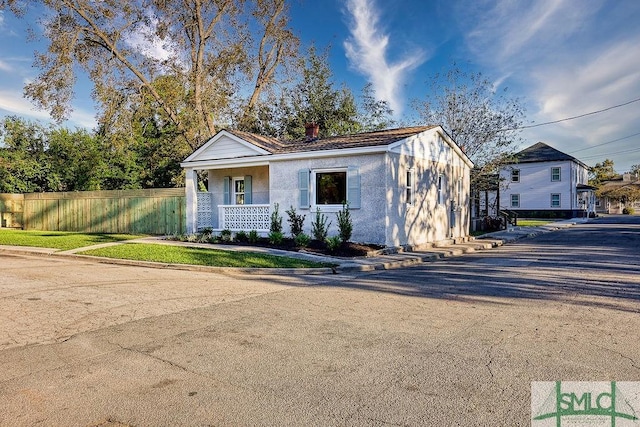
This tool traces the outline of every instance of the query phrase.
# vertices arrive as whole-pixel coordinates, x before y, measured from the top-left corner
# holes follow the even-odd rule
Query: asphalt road
[[[602,219],[498,248],[401,270],[317,277],[237,276],[119,266],[44,257],[0,255],[0,426],[89,426],[328,425],[530,426],[530,389],[532,381],[573,380],[640,381],[640,218],[627,216]]]

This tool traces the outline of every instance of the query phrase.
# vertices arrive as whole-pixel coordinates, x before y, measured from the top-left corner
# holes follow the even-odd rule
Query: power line
[[[597,114],[634,103],[640,101],[640,98],[636,98],[636,99],[620,104],[609,107],[595,111],[571,117],[561,119],[553,121],[536,124],[532,125],[528,125],[514,128],[503,129],[500,131],[506,131],[527,129],[542,126],[568,121],[592,115]]]
[[[620,154],[626,154],[631,153],[640,152],[640,148],[632,148],[634,149],[630,149],[616,152],[610,152],[603,155],[607,157],[609,157],[608,156]],[[581,157],[581,160],[586,160],[603,157],[602,153],[601,155],[593,155],[589,156]]]
[[[592,146],[572,151],[567,154],[573,154],[578,152],[583,151],[602,146],[612,143],[620,141],[626,139],[639,135],[640,135],[640,132],[630,135],[616,139],[602,143]]]

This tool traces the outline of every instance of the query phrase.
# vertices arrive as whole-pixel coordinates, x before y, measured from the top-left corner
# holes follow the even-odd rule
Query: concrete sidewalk
[[[114,259],[81,255],[79,253],[87,250],[110,246],[132,243],[146,243],[192,247],[230,251],[253,252],[333,264],[337,267],[311,269],[307,268],[267,269],[270,273],[281,274],[328,274],[346,272],[359,272],[401,268],[496,247],[511,242],[587,222],[585,218],[575,218],[533,227],[510,227],[506,230],[490,233],[463,241],[446,241],[407,250],[400,248],[392,248],[373,256],[353,258],[344,258],[320,255],[302,251],[296,252],[254,246],[226,245],[173,241],[158,237],[149,237],[119,242],[107,243],[63,251],[52,249],[16,246],[0,246],[0,252],[70,257],[89,259],[104,263],[199,271],[231,272],[253,274],[264,274],[265,269],[255,268],[214,267]]]

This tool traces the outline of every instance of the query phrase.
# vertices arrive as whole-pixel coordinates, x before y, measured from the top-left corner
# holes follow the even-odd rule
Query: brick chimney
[[[319,129],[319,125],[315,123],[308,123],[306,124],[305,125],[305,139],[308,140],[317,139],[318,137]]]

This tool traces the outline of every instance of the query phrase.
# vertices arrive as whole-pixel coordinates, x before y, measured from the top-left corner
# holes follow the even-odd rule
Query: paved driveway
[[[48,258],[0,256],[0,301],[3,309],[0,320],[0,425],[159,426],[188,425],[530,425],[530,382],[536,380],[640,380],[640,275],[640,225],[635,217],[596,221],[492,250],[402,270],[318,277],[244,277],[107,265]]]

